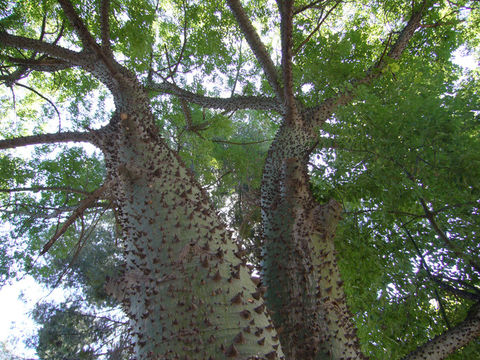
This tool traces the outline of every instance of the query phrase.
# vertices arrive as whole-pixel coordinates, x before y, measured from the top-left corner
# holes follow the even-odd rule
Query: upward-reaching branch
[[[96,42],[83,21],[77,13],[72,4],[69,0],[58,0],[66,16],[74,28],[76,32],[80,38],[84,46],[85,50],[89,50],[94,52],[98,58],[100,58],[105,65],[111,73],[113,75],[117,74],[117,67],[112,55],[109,51],[105,52]],[[104,22],[108,23],[108,4],[102,4],[102,8],[107,6],[107,18]],[[103,31],[106,29],[102,29],[102,41],[104,36]]]
[[[65,15],[72,25],[83,44],[85,49],[93,50],[97,45],[95,40],[92,36],[81,18],[79,17],[72,4],[69,0],[58,0],[58,1],[62,8]]]
[[[282,67],[284,86],[284,98],[287,114],[291,112],[295,107],[295,102],[293,86],[293,67],[292,63],[293,49],[293,8],[294,0],[277,0],[278,5],[281,17],[281,36],[282,58]]]
[[[244,10],[239,0],[228,0],[228,4],[251,49],[255,55],[263,70],[271,87],[273,88],[278,98],[283,101],[283,93],[275,66],[265,46],[261,40]]]
[[[389,57],[393,59],[399,59],[401,55],[407,46],[410,40],[417,29],[421,27],[421,23],[420,22],[427,8],[431,1],[424,0],[422,4],[418,10],[413,13],[408,22],[401,32],[397,40],[393,46],[388,54]]]
[[[361,79],[352,80],[350,83],[352,86],[352,90],[346,90],[331,98],[327,99],[315,107],[308,109],[304,114],[309,120],[313,126],[321,126],[333,113],[338,107],[348,104],[354,97],[353,89],[361,84],[368,84],[378,77],[382,74],[382,69],[387,65],[383,55],[377,61],[375,65],[366,72],[365,76]],[[414,34],[421,26],[420,22],[431,1],[424,0],[419,9],[413,12],[408,22],[402,30],[399,36],[395,42],[391,47],[387,55],[393,59],[399,59],[401,55],[404,51]]]
[[[102,0],[100,6],[100,22],[101,32],[102,48],[107,51],[110,52],[110,25],[109,18],[110,0]]]

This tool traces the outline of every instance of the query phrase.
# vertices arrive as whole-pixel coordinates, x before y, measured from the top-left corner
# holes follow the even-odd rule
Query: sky
[[[24,278],[10,285],[6,285],[0,289],[0,343],[4,342],[7,349],[11,351],[14,355],[27,359],[36,359],[35,350],[27,347],[24,342],[35,335],[38,327],[34,321],[30,318],[29,313],[34,307],[37,302],[52,301],[61,302],[65,298],[63,294],[62,289],[58,288],[53,291],[48,291],[36,282],[34,278],[30,276],[25,276]],[[0,360],[2,360],[0,353]]]
[[[0,292],[0,319],[2,319],[0,323],[0,342],[6,342],[6,348],[16,355],[29,358],[35,358],[35,350],[26,348],[24,341],[35,333],[35,323],[29,318],[27,313],[34,306],[36,302],[46,295],[46,291],[29,276],[16,283],[4,286]],[[19,299],[23,296],[24,300]],[[26,293],[26,296],[21,295]]]

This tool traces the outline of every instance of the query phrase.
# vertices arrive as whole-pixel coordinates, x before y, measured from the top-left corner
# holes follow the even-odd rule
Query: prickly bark
[[[108,284],[109,290],[122,302],[131,322],[136,359],[216,359],[225,357],[239,359],[274,359],[282,355],[275,329],[267,316],[261,290],[252,282],[247,268],[229,234],[202,190],[174,152],[170,150],[158,135],[145,93],[133,75],[124,77],[122,86],[115,91],[116,112],[109,126],[105,128],[98,142],[104,153],[109,178],[114,180],[114,194],[125,246],[126,265],[123,274]]]
[[[480,336],[480,303],[476,303],[472,307],[464,320],[453,328],[424,344],[410,354],[403,358],[403,360],[441,360],[446,358],[460,348],[466,345],[476,338]]]
[[[315,140],[314,133],[303,126],[304,120],[293,111],[291,119],[286,119],[270,149],[266,161],[262,186],[262,210],[265,246],[264,259],[264,275],[267,288],[266,300],[279,335],[287,359],[359,359],[364,358],[360,351],[355,331],[346,304],[339,271],[336,262],[333,242],[336,226],[340,218],[341,206],[333,200],[324,205],[317,204],[310,191],[307,170],[307,162],[311,147]]]

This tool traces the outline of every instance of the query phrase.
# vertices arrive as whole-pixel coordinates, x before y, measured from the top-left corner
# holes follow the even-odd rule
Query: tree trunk
[[[310,149],[315,139],[314,134],[301,126],[304,120],[290,121],[286,119],[270,149],[266,161],[262,186],[262,210],[265,246],[264,257],[264,272],[267,289],[266,299],[268,307],[272,310],[272,318],[279,334],[287,359],[359,359],[364,358],[360,351],[355,330],[347,308],[341,280],[335,257],[334,238],[336,226],[340,218],[341,206],[333,200],[324,205],[317,204],[310,191],[307,164]]]
[[[200,187],[175,153],[171,151],[157,134],[147,98],[134,78],[116,97],[117,110],[109,126],[104,129],[100,147],[104,152],[108,178],[115,179],[113,191],[125,246],[126,266],[122,275],[108,284],[109,289],[122,303],[131,320],[135,357],[141,359],[218,359],[223,357],[241,359],[273,359],[282,354],[276,332],[266,313],[261,291],[252,281],[246,266],[228,232]]]

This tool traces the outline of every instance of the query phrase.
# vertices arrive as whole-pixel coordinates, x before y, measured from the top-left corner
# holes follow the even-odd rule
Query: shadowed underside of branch
[[[228,111],[232,111],[245,109],[262,110],[271,110],[279,112],[282,112],[283,108],[276,99],[272,98],[257,96],[235,96],[228,98],[210,97],[196,94],[185,90],[173,84],[165,82],[163,83],[156,83],[150,82],[147,86],[147,90],[157,92],[175,95],[187,101],[201,106],[207,108],[216,109],[220,109]]]

